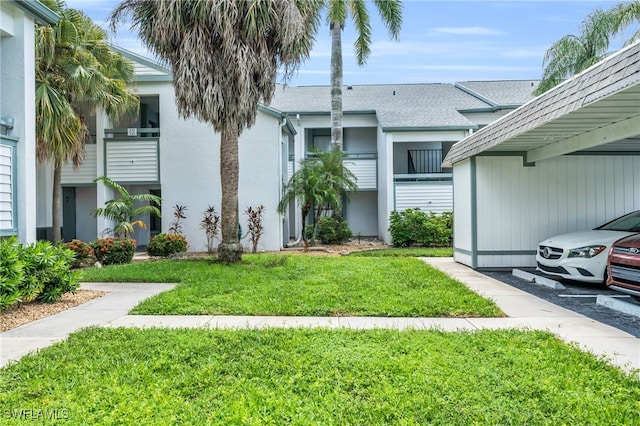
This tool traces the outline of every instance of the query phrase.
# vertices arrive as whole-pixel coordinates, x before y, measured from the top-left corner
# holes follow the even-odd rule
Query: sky
[[[356,36],[350,21],[346,24],[343,37],[344,84],[435,83],[449,83],[458,81],[511,79],[518,80],[540,79],[542,72],[542,63],[545,52],[555,41],[567,34],[579,34],[581,21],[596,8],[608,9],[619,2],[594,0],[554,1],[455,1],[404,0],[403,5],[403,24],[398,42],[390,40],[386,29],[379,19],[373,4],[368,5],[372,21],[372,39],[371,54],[365,66],[358,66],[354,56],[353,42]],[[311,54],[288,84],[295,86],[329,85],[330,53],[331,39],[327,24],[320,28]],[[107,28],[106,19],[118,0],[66,0],[67,6],[82,10],[98,24]],[[127,25],[123,23],[115,34],[110,33],[111,42],[118,46],[147,57],[151,57]],[[612,49],[621,47],[621,38],[613,40]]]

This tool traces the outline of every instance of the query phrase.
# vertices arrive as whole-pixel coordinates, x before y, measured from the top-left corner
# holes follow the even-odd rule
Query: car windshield
[[[640,232],[640,211],[636,211],[616,219],[595,229],[600,230],[626,231],[627,232]]]

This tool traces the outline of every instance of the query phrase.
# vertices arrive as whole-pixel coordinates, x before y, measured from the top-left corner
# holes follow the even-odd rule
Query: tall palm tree
[[[330,27],[332,40],[331,55],[331,137],[332,149],[343,150],[343,114],[342,97],[343,75],[342,46],[342,33],[348,16],[352,17],[358,36],[354,44],[357,63],[361,66],[365,64],[370,53],[371,39],[371,28],[369,15],[366,4],[367,0],[327,0],[328,23]],[[400,0],[372,0],[375,5],[384,24],[388,29],[390,37],[395,40],[398,38],[402,22],[402,5]]]
[[[306,232],[306,218],[315,206],[314,219],[314,239],[315,237],[315,225],[319,220],[324,208],[330,208],[340,211],[342,207],[342,198],[349,191],[357,190],[357,180],[353,173],[343,164],[344,152],[337,150],[333,150],[326,152],[315,151],[313,156],[307,158],[302,161],[299,168],[290,179],[283,189],[283,196],[278,206],[278,211],[283,215],[288,209],[291,201],[296,200],[301,207],[302,229],[302,237],[307,249],[308,243]]]
[[[221,211],[222,241],[218,248],[219,260],[228,264],[240,262],[243,250],[238,238],[238,137],[241,131],[254,123],[259,102],[269,103],[273,95],[278,68],[284,66],[285,76],[289,76],[309,54],[318,25],[321,0],[229,0],[221,1],[199,0],[125,0],[116,6],[111,16],[112,27],[132,15],[132,28],[137,29],[142,42],[162,60],[172,65],[176,103],[179,114],[185,118],[192,117],[212,124],[213,128],[220,133],[220,172],[222,191],[222,206]]]
[[[598,8],[589,14],[581,23],[579,35],[566,35],[554,43],[546,52],[543,62],[543,74],[541,83],[534,92],[535,96],[543,93],[600,61],[610,53],[609,48],[611,38],[633,24],[640,22],[640,0],[628,2],[623,2],[606,11]],[[625,42],[630,43],[640,37],[640,30]]]
[[[62,165],[71,160],[76,168],[83,159],[85,141],[88,136],[88,128],[78,110],[81,104],[91,110],[102,107],[112,119],[127,111],[135,111],[138,104],[137,96],[126,88],[126,83],[134,78],[133,64],[109,49],[106,32],[80,11],[67,8],[63,0],[41,0],[44,4],[59,15],[61,19],[56,26],[37,25],[35,34],[36,54],[36,146],[38,160],[42,163],[51,161],[54,167],[52,205],[52,238],[54,242],[61,240],[61,175]]]

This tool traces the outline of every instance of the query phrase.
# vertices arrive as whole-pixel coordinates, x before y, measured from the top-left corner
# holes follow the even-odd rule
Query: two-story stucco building
[[[413,207],[439,212],[453,210],[451,170],[441,168],[441,162],[452,145],[531,99],[537,81],[487,81],[450,84],[414,84],[345,86],[343,92],[345,162],[358,178],[359,191],[351,194],[343,212],[354,235],[377,237],[389,242],[388,221],[391,211]],[[65,239],[93,240],[110,226],[101,219],[92,217],[92,211],[114,196],[113,191],[92,181],[99,176],[108,176],[125,186],[131,193],[150,192],[162,196],[162,218],[146,217],[149,229],[137,231],[134,237],[143,246],[154,233],[169,231],[174,205],[187,206],[187,219],[181,224],[193,252],[206,250],[206,235],[200,224],[205,210],[211,204],[220,212],[219,137],[209,124],[179,118],[175,105],[171,71],[129,52],[120,51],[135,61],[137,78],[134,87],[140,97],[140,113],[117,124],[109,123],[103,115],[86,116],[95,142],[86,146],[86,158],[79,170],[68,167],[63,171],[63,226]],[[240,161],[239,208],[241,212],[248,206],[264,205],[264,234],[260,242],[259,250],[278,250],[299,235],[301,226],[298,210],[293,207],[284,217],[276,212],[282,188],[302,160],[313,149],[328,149],[330,141],[330,90],[329,86],[295,87],[278,86],[272,104],[260,107],[255,125],[243,132],[240,138]],[[44,236],[50,224],[51,169],[43,167],[38,172],[38,232]],[[241,226],[246,229],[246,216],[240,213]]]

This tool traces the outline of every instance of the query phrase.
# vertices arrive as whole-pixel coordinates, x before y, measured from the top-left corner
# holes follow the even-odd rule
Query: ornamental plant
[[[21,245],[14,236],[7,238],[0,238],[0,274],[0,312],[20,301],[21,297],[20,284],[24,276],[23,267],[23,263],[20,258]]]
[[[341,244],[349,240],[352,236],[352,232],[348,226],[348,224],[341,216],[333,215],[334,216],[322,217],[316,225],[316,234],[318,239],[325,244]],[[312,234],[312,228],[307,228],[310,234]],[[312,235],[308,235],[308,238],[312,238]]]
[[[37,241],[36,243],[23,247],[20,253],[20,257],[24,265],[24,278],[21,285],[23,296],[22,301],[26,302],[34,300],[47,303],[51,303],[60,299],[64,293],[76,291],[79,286],[78,273],[73,271],[71,266],[74,259],[74,252],[59,246],[54,246],[48,241]]]
[[[391,212],[389,229],[392,239],[392,244],[397,247],[405,247],[417,245],[428,247],[444,247],[451,246],[453,238],[453,214],[450,212],[445,212],[441,214],[437,214],[433,212],[425,213],[418,209],[407,209],[401,212],[395,211]]]
[[[188,246],[185,236],[181,234],[173,234],[161,233],[151,238],[147,246],[147,253],[151,256],[168,257],[186,251]]]
[[[129,263],[132,261],[136,246],[136,240],[123,238],[102,238],[91,243],[97,261],[99,261],[102,265],[121,264]]]
[[[72,267],[77,268],[81,266],[93,263],[95,259],[94,251],[90,244],[76,239],[71,240],[73,241],[62,244],[62,247],[71,251],[74,252],[75,257],[72,263]]]

